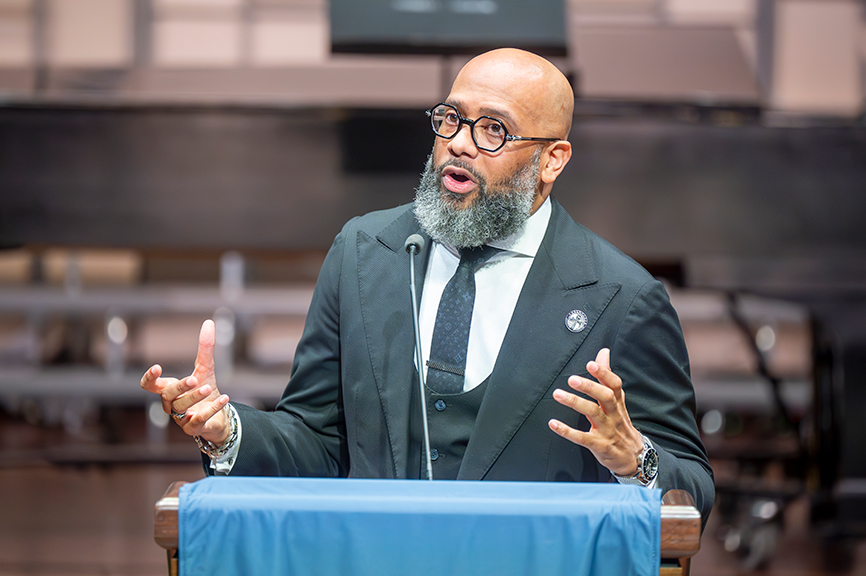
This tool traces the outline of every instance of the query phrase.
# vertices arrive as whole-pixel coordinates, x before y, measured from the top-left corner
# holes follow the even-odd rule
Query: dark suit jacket
[[[546,424],[553,417],[586,431],[586,418],[558,404],[551,396],[556,388],[569,389],[565,380],[574,373],[588,376],[585,366],[602,347],[610,347],[612,368],[623,380],[629,414],[635,426],[653,442],[660,455],[660,489],[682,488],[692,493],[705,518],[712,506],[714,490],[711,471],[696,427],[694,396],[681,328],[664,288],[635,262],[571,219],[555,200],[549,227],[523,287],[486,391],[458,478],[467,480],[610,481],[612,476],[587,450],[555,435]],[[410,399],[414,385],[414,344],[408,256],[402,245],[409,234],[422,233],[409,205],[352,219],[336,238],[323,265],[294,363],[291,379],[275,412],[262,412],[236,404],[242,423],[241,449],[231,474],[404,478],[418,473],[421,463],[410,460]],[[589,321],[579,333],[568,330],[564,319],[571,310],[583,310]],[[422,286],[430,246],[429,239],[416,270],[417,284]]]

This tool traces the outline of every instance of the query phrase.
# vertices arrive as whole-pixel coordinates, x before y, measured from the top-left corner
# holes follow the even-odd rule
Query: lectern
[[[689,493],[673,489],[660,499],[658,493],[631,486],[587,484],[544,483],[318,479],[210,478],[195,483],[173,482],[155,506],[154,538],[167,551],[169,575],[226,572],[363,575],[368,574],[462,574],[623,573],[646,574],[660,565],[660,576],[688,575],[689,559],[699,550],[701,518]]]

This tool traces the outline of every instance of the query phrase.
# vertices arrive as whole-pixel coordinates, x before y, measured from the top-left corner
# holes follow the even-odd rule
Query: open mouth
[[[476,181],[468,171],[454,167],[448,167],[443,172],[442,181],[444,186],[448,191],[459,194],[466,194],[476,187]]]

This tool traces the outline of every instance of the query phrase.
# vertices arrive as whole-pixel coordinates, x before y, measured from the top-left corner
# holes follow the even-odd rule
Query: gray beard
[[[435,240],[459,248],[469,248],[504,239],[523,230],[538,192],[541,151],[540,147],[527,164],[512,175],[488,186],[485,179],[464,162],[457,160],[449,160],[434,169],[432,153],[428,158],[415,198],[414,213],[423,230]],[[447,165],[470,171],[479,187],[473,200],[446,190],[442,184],[442,171]]]

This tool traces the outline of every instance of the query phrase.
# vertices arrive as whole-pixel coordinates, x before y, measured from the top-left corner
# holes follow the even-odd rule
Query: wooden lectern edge
[[[684,490],[670,490],[662,496],[661,515],[661,557],[666,558],[688,558],[695,555],[700,550],[701,522],[701,516],[695,505],[692,495]]]
[[[661,557],[666,558],[687,558],[697,553],[700,547],[701,516],[695,505],[691,494],[683,490],[672,490],[665,493],[662,498],[661,515]],[[161,547],[168,550],[176,550],[178,546],[178,523],[179,489],[188,482],[180,481],[171,483],[163,496],[156,503],[154,513],[154,540]]]
[[[178,523],[179,491],[182,486],[189,482],[184,481],[177,481],[170,484],[163,496],[156,502],[154,510],[154,540],[161,547],[168,550],[176,550],[178,547]]]

